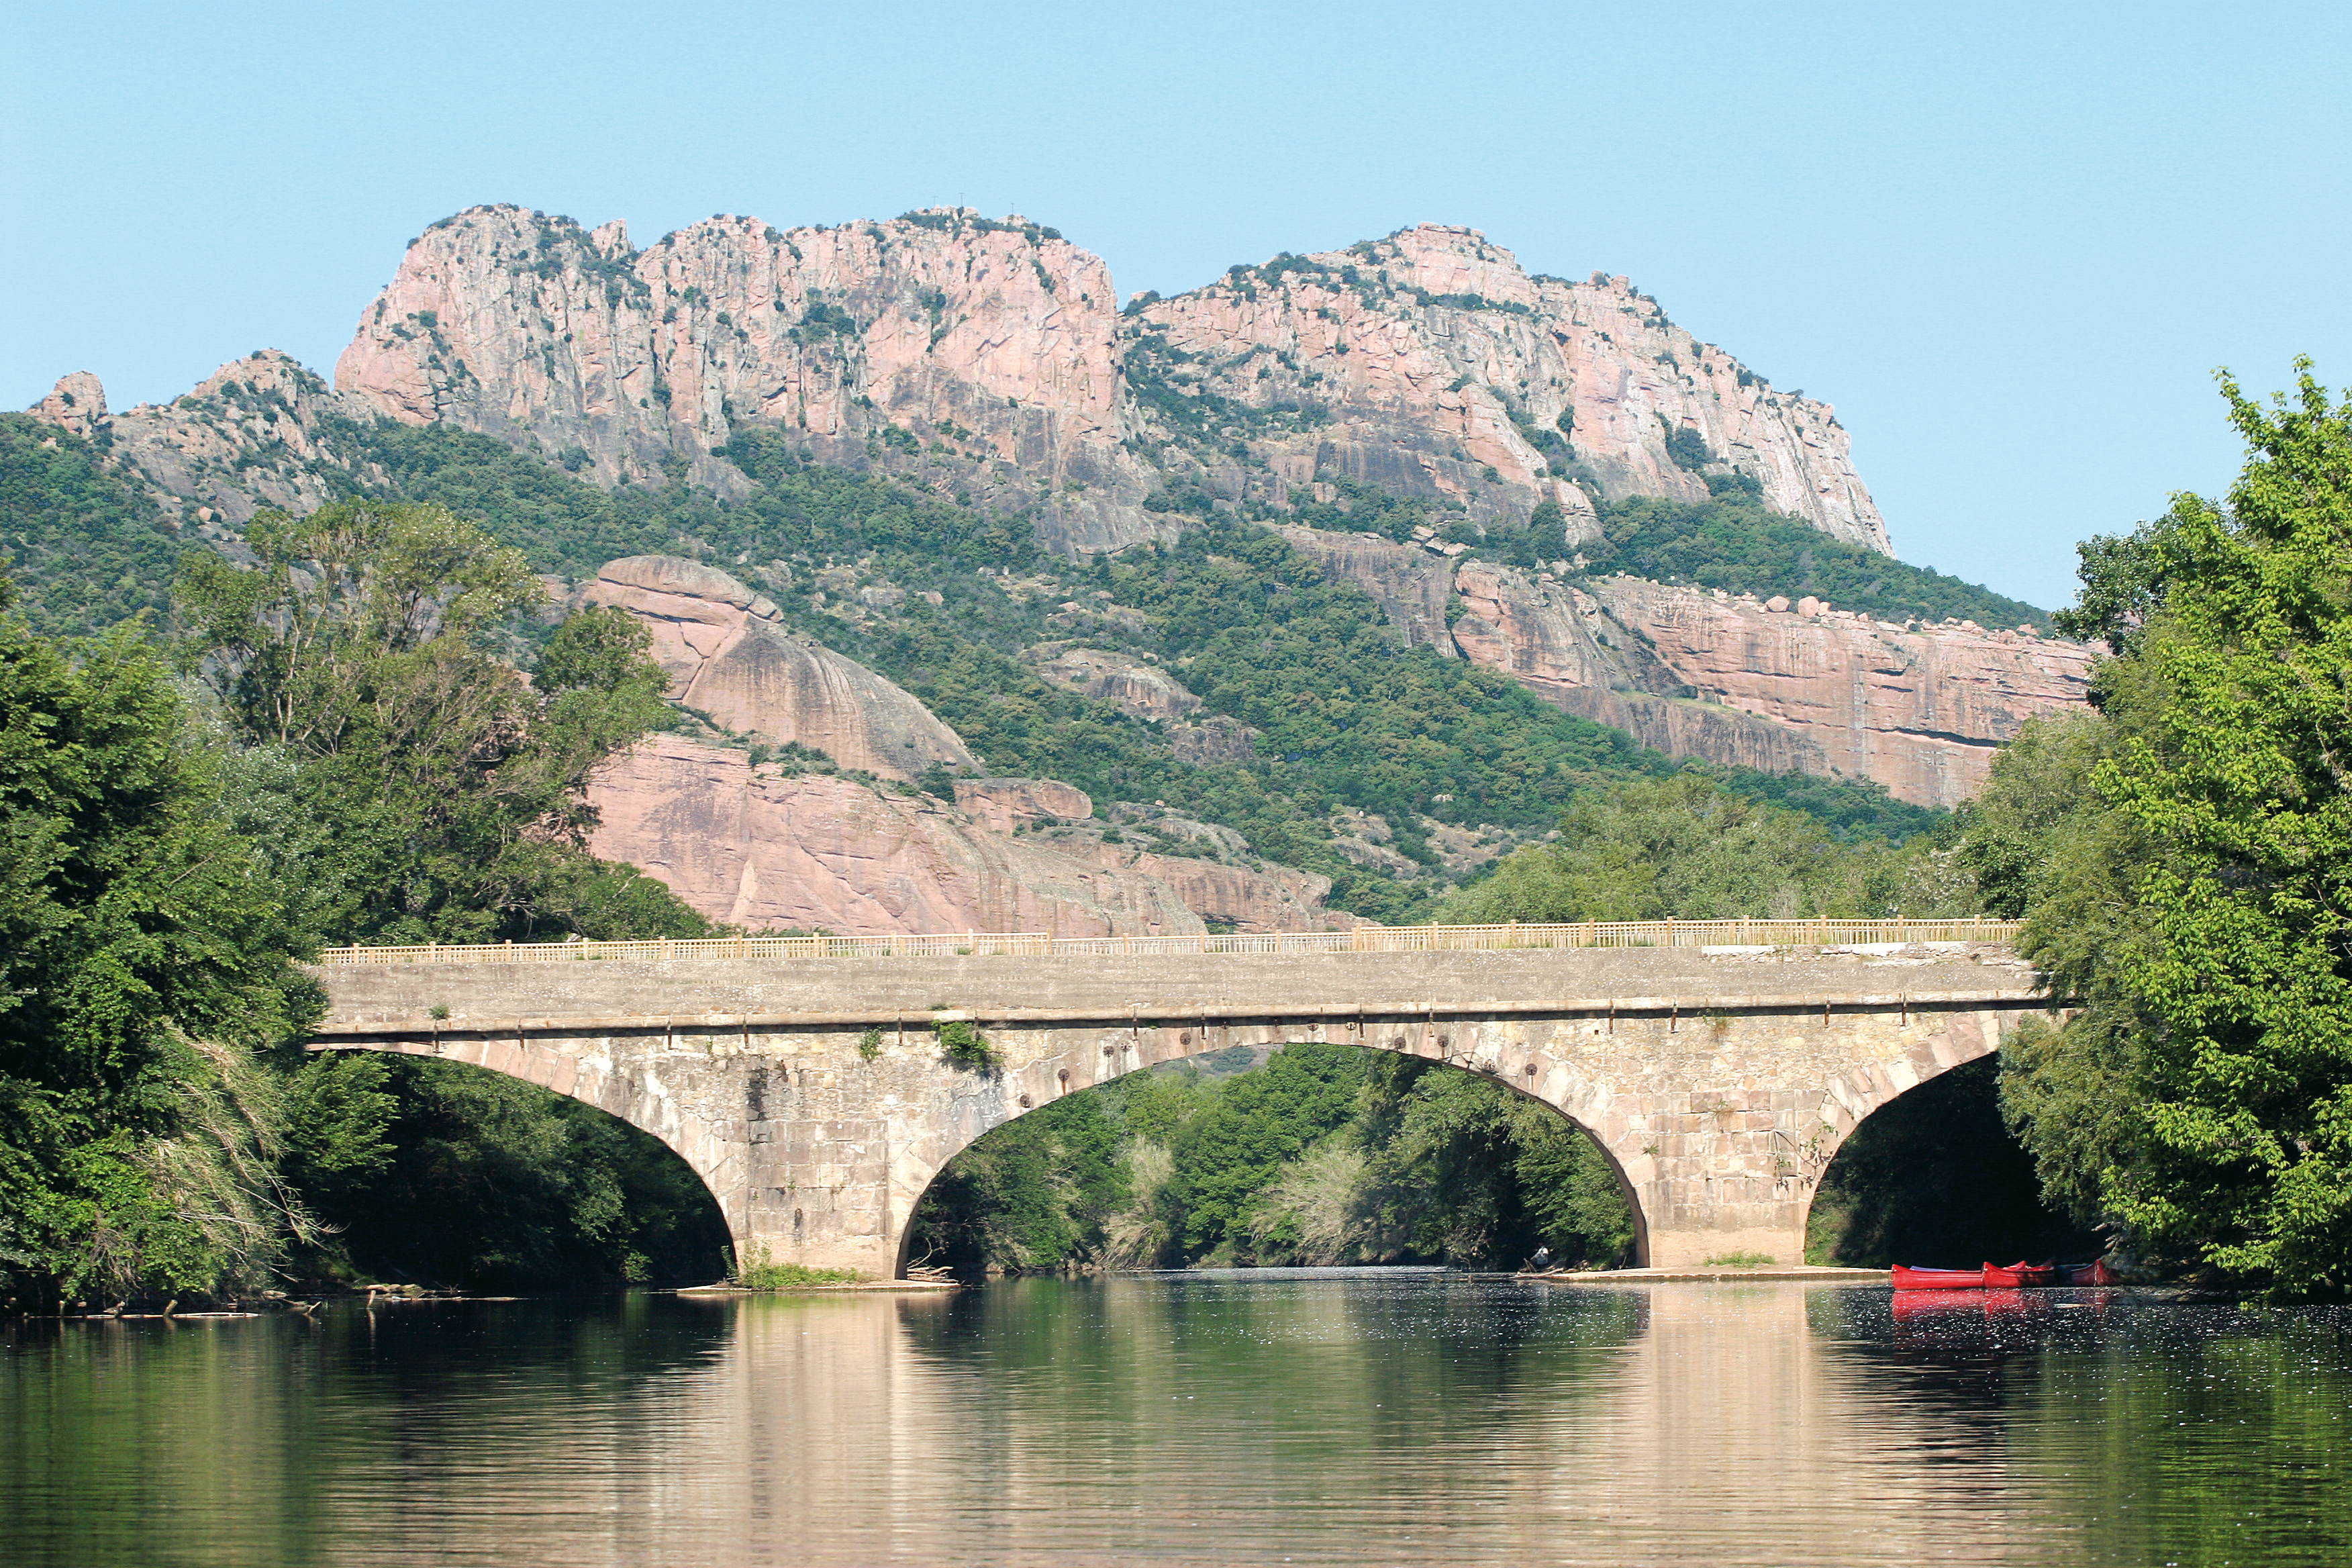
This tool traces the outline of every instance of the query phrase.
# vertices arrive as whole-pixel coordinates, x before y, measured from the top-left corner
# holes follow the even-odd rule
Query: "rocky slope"
[[[953,771],[953,804],[849,777],[754,762],[752,753],[678,736],[656,737],[600,775],[591,797],[601,816],[595,851],[652,870],[709,917],[737,924],[816,927],[854,933],[971,929],[1127,934],[1202,931],[1202,916],[1244,931],[1322,929],[1328,879],[1280,868],[1255,868],[1237,834],[1213,835],[1200,856],[1160,854],[1108,837],[1086,793],[1053,780],[986,777],[960,738],[911,694],[866,668],[782,627],[777,606],[729,574],[677,557],[636,556],[608,563],[577,595],[578,604],[621,606],[648,626],[674,701],[739,738],[822,752],[840,767],[904,783],[936,766]],[[1188,712],[1199,700],[1165,675],[1103,655],[1069,660],[1071,666],[1138,681],[1135,700]]]
[[[1507,567],[1466,565],[1455,579],[1465,609],[1453,629],[1458,648],[1475,662],[1509,674],[1567,710],[1628,731],[1664,752],[1759,769],[1873,779],[1906,802],[1954,806],[1981,787],[1996,748],[2032,716],[2081,706],[2093,650],[2080,645],[1969,626],[1895,626],[1804,601],[1798,607],[1616,576],[1580,588]]]
[[[1274,867],[1265,870],[1140,851],[1105,839],[1103,829],[1086,824],[1093,805],[1080,791],[1042,781],[971,780],[959,784],[957,805],[832,774],[795,774],[753,763],[747,752],[660,734],[600,772],[590,795],[601,820],[590,841],[595,854],[644,867],[708,917],[756,929],[819,927],[849,935],[978,930],[1049,931],[1066,935],[1178,934],[1205,931],[1202,914],[1241,931],[1315,930],[1354,921],[1321,909],[1326,879]]]
[[[1337,475],[1394,492],[1454,500],[1475,519],[1525,520],[1540,500],[1557,501],[1566,515],[1566,544],[1595,536],[1587,486],[1611,500],[1634,494],[1706,500],[1706,471],[1748,475],[1771,508],[1808,521],[1834,537],[1892,553],[1884,523],[1851,462],[1847,438],[1829,405],[1776,391],[1714,345],[1697,342],[1622,277],[1574,282],[1526,275],[1510,254],[1471,229],[1425,225],[1339,252],[1281,258],[1141,310],[1127,370],[1162,433],[1249,437],[1250,457],[1220,465],[1220,479],[1279,504],[1290,487]]]
[[[910,694],[875,672],[782,626],[777,606],[727,574],[680,558],[640,555],[609,563],[577,595],[583,604],[621,606],[640,618],[653,633],[653,656],[672,679],[669,699],[728,731],[775,744],[795,744],[822,752],[843,768],[866,771],[887,779],[911,780],[934,765],[977,773],[981,765],[952,731]]]
[[[89,373],[68,374],[31,413],[108,445],[121,470],[142,490],[171,523],[235,552],[243,524],[266,507],[306,513],[339,494],[339,480],[382,479],[352,447],[349,421],[374,417],[367,405],[332,392],[322,380],[278,351],[266,350],[227,363],[184,396],[163,405],[142,405],[118,415],[110,411],[100,380]]]
[[[1981,786],[1994,750],[2032,715],[2072,709],[2085,701],[2090,647],[1968,624],[1894,626],[1808,600],[1792,605],[1614,576],[1575,584],[1546,573],[1450,558],[1376,537],[1289,527],[1281,531],[1331,575],[1358,582],[1409,637],[1512,677],[1567,710],[1625,731],[1666,753],[1759,769],[1874,780],[1914,804],[1953,806]],[[1449,625],[1446,606],[1458,596],[1460,608]]]
[[[593,229],[509,205],[457,214],[416,239],[337,364],[340,392],[412,424],[444,420],[549,453],[610,485],[680,471],[724,491],[742,482],[718,453],[742,427],[774,427],[824,462],[881,467],[997,510],[1030,509],[1057,548],[1087,552],[1167,535],[1171,520],[1145,503],[1170,487],[1288,507],[1293,489],[1331,475],[1456,505],[1474,518],[1523,521],[1545,500],[1562,509],[1564,547],[1591,533],[1594,495],[1706,496],[1703,468],[1748,475],[1770,504],[1842,538],[1887,550],[1886,535],[1829,406],[1781,393],[1672,324],[1623,279],[1535,279],[1474,230],[1425,226],[1332,255],[1280,258],[1185,295],[1118,310],[1108,268],[1048,228],[946,208],[832,227],[781,231],[749,217],[712,217],[636,252],[618,223]]]

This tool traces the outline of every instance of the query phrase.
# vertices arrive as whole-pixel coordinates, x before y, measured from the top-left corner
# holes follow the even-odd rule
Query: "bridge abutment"
[[[2027,968],[1999,949],[1856,952],[1656,950],[1207,956],[1171,960],[937,958],[546,963],[441,963],[323,971],[332,1010],[314,1046],[440,1056],[525,1079],[619,1115],[676,1149],[713,1192],[742,1257],[895,1276],[914,1209],[942,1166],[975,1138],[1032,1109],[1145,1068],[1228,1047],[1318,1040],[1408,1054],[1482,1074],[1550,1105],[1597,1139],[1633,1200],[1643,1262],[1676,1268],[1743,1254],[1801,1262],[1813,1188],[1840,1143],[1872,1110],[1922,1080],[1995,1049],[2006,1020],[2044,1006]],[[1001,1064],[988,1072],[947,1061],[935,1026],[961,1018],[983,1030]]]

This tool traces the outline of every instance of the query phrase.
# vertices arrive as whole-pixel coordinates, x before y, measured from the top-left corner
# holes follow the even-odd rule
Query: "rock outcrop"
[[[514,206],[483,206],[446,218],[416,239],[337,363],[339,388],[407,423],[448,421],[521,447],[534,440],[606,484],[660,478],[673,463],[723,491],[741,487],[740,473],[713,454],[742,426],[775,428],[824,463],[883,467],[996,510],[1034,509],[1044,533],[1065,550],[1115,548],[1171,532],[1169,521],[1141,508],[1154,483],[1149,468],[1125,449],[1114,287],[1103,262],[1036,225],[948,208],[887,220],[782,232],[749,217],[712,217],[635,252],[618,223],[594,229]]]
[[[950,207],[831,227],[781,231],[749,217],[712,217],[637,252],[618,223],[594,229],[514,206],[482,206],[446,218],[415,240],[337,363],[337,388],[366,407],[410,423],[445,421],[544,451],[609,485],[681,471],[726,493],[745,481],[720,452],[744,429],[772,429],[818,461],[883,468],[992,510],[1030,510],[1046,541],[1065,552],[1112,549],[1172,532],[1172,517],[1146,504],[1157,490],[1189,489],[1286,508],[1296,488],[1344,478],[1458,506],[1474,519],[1523,521],[1545,500],[1560,508],[1563,547],[1594,535],[1593,494],[1705,498],[1705,471],[1748,476],[1772,506],[1882,551],[1887,537],[1828,405],[1775,391],[1717,348],[1696,342],[1622,279],[1532,279],[1475,230],[1424,226],[1337,252],[1238,268],[1205,289],[1119,310],[1105,264],[1045,227]]]
[[[1995,749],[2032,715],[2078,708],[2086,699],[2090,647],[1966,624],[1894,626],[1805,600],[1795,606],[1621,576],[1570,583],[1552,574],[1449,558],[1372,536],[1286,526],[1283,535],[1334,578],[1355,582],[1380,601],[1402,636],[1512,677],[1566,710],[1621,729],[1665,753],[1758,769],[1876,780],[1903,800],[1947,807],[1979,788]],[[1449,626],[1446,607],[1458,596],[1460,607]]]
[[[1025,657],[1044,679],[1061,688],[1112,703],[1131,715],[1158,722],[1179,760],[1206,766],[1250,761],[1256,755],[1255,742],[1260,731],[1236,719],[1217,715],[1198,715],[1202,700],[1165,670],[1144,659],[1115,651],[1051,643],[1028,649]]]
[[[184,395],[166,405],[142,405],[119,414],[110,413],[100,379],[85,372],[65,376],[31,413],[86,437],[104,434],[119,471],[148,494],[168,521],[236,554],[243,525],[257,511],[270,507],[303,514],[343,493],[350,481],[381,482],[384,476],[348,446],[348,419],[373,417],[367,408],[331,391],[323,381],[281,352],[266,350],[225,365]]]
[[[1454,633],[1466,658],[1511,675],[1566,710],[1627,730],[1659,750],[1738,765],[1876,780],[1900,799],[1935,806],[1955,806],[1982,785],[1996,749],[2030,717],[2082,706],[2094,650],[2083,645],[1965,625],[1895,625],[1817,605],[1776,612],[1754,599],[1624,577],[1601,578],[1581,588],[1508,568],[1474,563],[1455,574],[1465,610]]]
[[[1029,650],[1027,657],[1042,678],[1052,684],[1115,704],[1133,716],[1160,721],[1184,719],[1202,707],[1201,699],[1159,666],[1133,656],[1104,649],[1049,644]]]
[[[960,780],[955,807],[925,795],[893,792],[835,774],[793,774],[754,764],[748,753],[658,734],[599,772],[589,796],[601,819],[590,840],[593,853],[641,866],[709,918],[754,929],[821,928],[846,934],[976,931],[1049,931],[1064,935],[1181,934],[1217,927],[1245,931],[1318,930],[1360,922],[1321,907],[1330,883],[1311,873],[1158,853],[1107,840],[1083,792],[1047,780]]]
[[[1277,531],[1292,546],[1316,563],[1328,576],[1354,582],[1371,595],[1409,646],[1430,646],[1447,658],[1455,652],[1446,619],[1449,596],[1453,590],[1454,563],[1451,558],[1374,534],[1338,532],[1298,526],[1282,526]]]
[[[954,804],[959,809],[992,832],[1007,835],[1048,824],[1083,821],[1092,816],[1092,799],[1083,791],[1058,781],[1021,778],[983,778],[954,780]]]
[[[724,572],[675,557],[636,556],[608,563],[577,595],[582,604],[618,605],[642,619],[653,633],[655,658],[671,678],[669,699],[733,733],[822,751],[841,766],[904,781],[937,765],[978,773],[981,765],[953,731],[911,694],[866,668],[784,627],[776,605]]]
[[[661,879],[707,917],[755,929],[822,928],[845,934],[982,931],[1053,931],[1066,935],[1179,934],[1206,929],[1172,888],[1149,876],[1089,862],[1024,838],[992,833],[930,795],[891,794],[839,775],[785,775],[752,765],[747,753],[657,735],[600,772],[590,795],[602,818],[589,845],[594,854],[635,864]]]
[[[92,437],[110,424],[110,416],[100,378],[89,372],[74,372],[59,378],[50,393],[28,411],[37,418],[85,438]]]
[[[1852,463],[1847,437],[1828,405],[1777,391],[1716,346],[1698,342],[1621,276],[1577,282],[1526,275],[1511,254],[1472,229],[1424,225],[1338,252],[1282,258],[1139,310],[1127,366],[1151,435],[1202,451],[1248,437],[1249,459],[1224,459],[1221,482],[1284,505],[1290,488],[1334,477],[1456,502],[1475,519],[1524,521],[1543,500],[1563,508],[1565,545],[1597,536],[1593,508],[1580,479],[1612,500],[1633,494],[1706,500],[1706,473],[1746,475],[1773,509],[1807,520],[1834,537],[1892,553],[1883,521]]]

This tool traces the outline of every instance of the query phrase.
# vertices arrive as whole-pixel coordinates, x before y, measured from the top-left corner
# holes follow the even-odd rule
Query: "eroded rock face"
[[[991,832],[1010,835],[1019,828],[1051,823],[1086,820],[1093,815],[1092,799],[1083,791],[1058,781],[1019,778],[957,779],[954,784],[955,805]]]
[[[1210,393],[1297,427],[1266,430],[1251,445],[1266,478],[1226,477],[1283,505],[1289,488],[1335,474],[1402,494],[1459,500],[1473,518],[1525,520],[1546,499],[1564,509],[1564,546],[1599,535],[1590,500],[1568,478],[1580,468],[1611,500],[1636,494],[1706,500],[1705,468],[1750,476],[1771,508],[1809,521],[1837,538],[1891,553],[1885,525],[1851,461],[1847,438],[1828,405],[1776,391],[1715,346],[1697,342],[1622,277],[1575,282],[1527,276],[1511,254],[1471,229],[1425,225],[1339,252],[1286,258],[1141,310],[1129,359],[1129,383],[1197,399]],[[1148,421],[1162,438],[1181,438],[1183,420]],[[1282,410],[1313,408],[1324,418],[1285,418]]]
[[[786,775],[752,765],[747,753],[657,734],[598,773],[589,797],[600,815],[592,851],[646,868],[709,918],[754,929],[820,927],[844,934],[1028,931],[1070,935],[1182,934],[1204,931],[1203,915],[1242,931],[1324,930],[1362,922],[1321,907],[1330,883],[1311,873],[1161,854],[1104,841],[1101,829],[1083,823],[1092,805],[1082,792],[1047,780],[963,780],[955,808],[927,795],[885,792],[838,775]]]
[[[699,482],[740,490],[741,475],[713,455],[741,424],[776,428],[824,462],[885,466],[988,505],[1036,507],[1043,532],[1066,550],[1113,548],[1171,532],[1167,520],[1141,509],[1154,483],[1147,466],[1124,449],[1114,289],[1102,261],[1035,225],[947,208],[884,222],[780,231],[751,218],[718,217],[686,227],[639,253],[617,223],[595,230],[509,205],[459,213],[416,240],[337,363],[338,387],[411,424],[446,420],[520,446],[534,437],[551,454],[577,450],[584,470],[606,484],[658,478],[674,458]]]
[[[1347,929],[1370,922],[1343,911],[1326,910],[1321,903],[1330,891],[1330,880],[1317,874],[1269,864],[1262,871],[1222,862],[1143,851],[1120,854],[1117,846],[1098,845],[1092,863],[1149,877],[1172,889],[1184,905],[1217,926],[1242,934]]]
[[[1447,658],[1454,652],[1445,616],[1454,573],[1453,561],[1415,545],[1400,544],[1377,534],[1346,533],[1286,524],[1276,531],[1295,548],[1317,563],[1327,575],[1353,581],[1375,597],[1391,622],[1401,630],[1408,646],[1430,646]]]
[[[590,795],[602,817],[589,846],[599,856],[631,862],[663,880],[694,908],[713,919],[755,929],[822,927],[843,934],[1030,931],[1073,935],[1181,934],[1206,929],[1173,888],[1150,876],[1078,858],[1026,839],[994,834],[929,795],[887,794],[839,775],[785,776],[752,767],[748,755],[667,735],[651,737],[599,773]]]
[[[1113,703],[1135,717],[1163,721],[1185,718],[1201,709],[1202,700],[1163,668],[1135,657],[1108,650],[1046,645],[1030,651],[1028,656],[1041,678],[1056,686]]]
[[[110,415],[100,379],[85,372],[65,376],[31,413],[85,437],[108,435],[118,472],[148,493],[166,519],[235,555],[242,553],[238,534],[256,511],[273,507],[301,515],[337,497],[328,476],[337,469],[373,483],[385,477],[357,454],[342,448],[337,418],[371,418],[371,411],[330,391],[325,383],[281,352],[267,350],[225,365],[184,396],[165,405],[142,405]]]
[[[873,671],[783,626],[776,605],[723,572],[679,558],[639,555],[608,563],[578,595],[582,604],[619,605],[643,620],[654,634],[653,655],[671,679],[670,698],[737,733],[821,750],[844,768],[866,770],[885,778],[910,779],[935,764],[977,773],[980,765],[955,733],[910,694]]]
[[[59,378],[50,393],[28,411],[37,417],[88,439],[109,425],[109,413],[100,379],[89,372],[75,372]]]
[[[442,420],[555,455],[605,484],[654,479],[679,462],[696,481],[739,492],[743,476],[716,453],[743,428],[773,429],[819,461],[884,469],[991,509],[1033,509],[1045,539],[1066,552],[1112,548],[1171,534],[1171,515],[1144,506],[1154,490],[1189,486],[1288,507],[1293,488],[1340,478],[1459,503],[1475,520],[1524,521],[1542,500],[1562,509],[1562,549],[1596,534],[1590,493],[1705,498],[1702,467],[1749,475],[1770,504],[1840,537],[1886,550],[1886,535],[1828,405],[1780,393],[1672,324],[1623,279],[1533,279],[1475,230],[1423,226],[1336,254],[1288,257],[1122,316],[1104,263],[1045,228],[953,208],[787,233],[746,217],[713,217],[636,252],[618,223],[594,229],[512,206],[486,206],[446,219],[415,240],[337,363],[337,388],[371,408],[412,424]]]
[[[2033,715],[2077,709],[2086,699],[2090,647],[1957,625],[1900,626],[1811,605],[1815,613],[1775,612],[1758,601],[1624,577],[1594,580],[1588,591],[1505,567],[1473,563],[1455,575],[1466,612],[1454,628],[1458,647],[1473,661],[1508,673],[1569,710],[1627,730],[1659,750],[1738,765],[1876,780],[1905,801],[1954,806],[1981,787],[1996,748]]]

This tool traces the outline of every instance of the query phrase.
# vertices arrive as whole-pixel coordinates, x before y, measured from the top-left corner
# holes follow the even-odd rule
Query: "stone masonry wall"
[[[1927,1079],[1995,1049],[2007,1019],[2044,1006],[2028,969],[2001,949],[1852,952],[1661,950],[1032,960],[995,958],[423,965],[321,971],[332,1005],[318,1045],[436,1054],[524,1077],[620,1115],[668,1142],[711,1185],[740,1247],[764,1247],[778,1260],[896,1273],[908,1218],[940,1166],[978,1136],[1035,1106],[1141,1068],[1211,1050],[1314,1039],[1414,1054],[1489,1075],[1561,1110],[1601,1143],[1634,1198],[1644,1261],[1674,1268],[1742,1250],[1798,1261],[1814,1184],[1843,1141],[1871,1110]],[[933,1021],[976,1019],[1004,1062],[992,1075],[947,1064],[937,1050]],[[866,1059],[857,1042],[878,1030],[879,1054]]]

